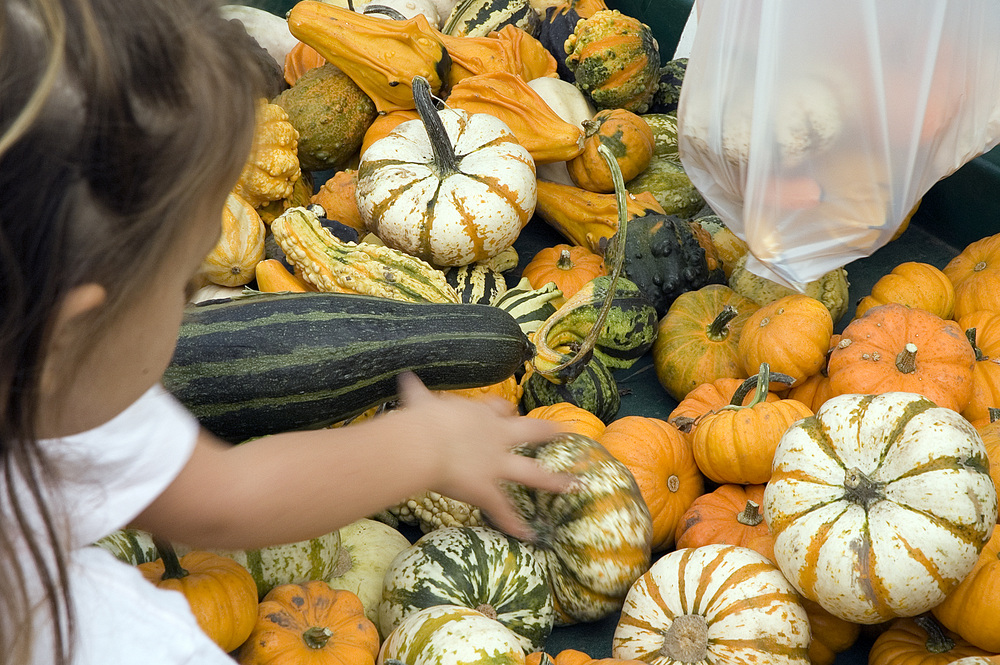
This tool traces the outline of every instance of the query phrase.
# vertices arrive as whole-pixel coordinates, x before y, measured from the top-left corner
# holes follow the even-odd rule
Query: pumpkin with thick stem
[[[701,419],[708,414],[713,413],[732,403],[733,397],[746,381],[742,379],[723,377],[710,382],[700,384],[687,394],[669,414],[668,421],[681,431],[688,434],[692,433]],[[753,392],[740,391],[743,396],[741,406],[748,405],[755,397]],[[771,402],[781,399],[778,394],[769,391],[764,399]],[[784,389],[782,384],[775,383],[774,387]]]
[[[828,309],[819,301],[803,294],[792,294],[762,306],[749,316],[738,340],[739,354],[748,373],[755,370],[762,363],[766,361],[773,371],[789,375],[794,379],[791,387],[798,385],[809,377],[818,373],[827,363],[827,354],[833,333],[834,323]]]
[[[956,633],[940,625],[933,615],[924,614],[914,617],[909,617],[896,620],[876,638],[869,652],[869,665],[909,665],[916,662],[922,665],[948,665],[962,658],[992,656],[992,653],[976,647]]]
[[[727,483],[695,499],[678,522],[675,535],[677,548],[698,547],[709,544],[726,544],[749,548],[763,555],[769,560],[774,561],[773,540],[761,512],[764,488],[762,484],[742,485]]]
[[[717,483],[758,484],[770,480],[773,455],[782,436],[789,426],[800,419],[813,415],[807,406],[793,399],[782,399],[775,402],[765,401],[771,381],[776,380],[788,384],[790,377],[779,374],[772,377],[767,363],[761,363],[760,372],[747,380],[728,405],[715,412],[702,417],[692,434],[693,451],[699,467],[705,476]],[[753,400],[747,406],[740,406],[747,390],[755,390]]]
[[[843,395],[829,399],[815,415],[792,424],[783,435],[774,455],[771,478],[764,492],[763,514],[775,541],[775,561],[800,593],[844,620],[873,625],[900,616],[914,616],[937,606],[972,570],[997,520],[997,493],[991,478],[984,444],[972,425],[953,410],[939,407],[925,397],[913,393],[891,392],[878,395]]]
[[[568,173],[575,184],[590,191],[606,193],[614,192],[614,183],[607,165],[597,152],[597,146],[604,144],[610,148],[617,161],[623,177],[627,181],[635,177],[647,167],[653,155],[654,143],[652,129],[640,116],[624,109],[603,109],[584,123],[584,135],[583,152],[567,162]]]
[[[536,196],[535,166],[530,154],[500,120],[486,113],[471,114],[457,109],[435,110],[428,82],[418,77],[412,84],[420,120],[402,124],[366,150],[359,165],[356,197],[365,225],[387,245],[439,266],[459,266],[494,257],[511,246],[534,211]]]
[[[771,562],[753,550],[736,546],[710,544],[702,547],[677,550],[659,558],[629,591],[613,636],[612,654],[615,658],[640,660],[655,665],[674,663],[768,663],[774,665],[806,665],[810,633],[808,619],[794,589]]]
[[[653,362],[659,382],[670,395],[679,401],[699,385],[721,378],[745,379],[748,375],[740,358],[738,343],[745,323],[759,305],[720,284],[709,284],[699,289],[683,293],[676,298],[658,324],[657,336],[652,349]]]
[[[923,395],[938,405],[961,413],[972,399],[975,353],[956,321],[948,321],[926,311],[891,303],[869,309],[864,316],[849,323],[842,333],[842,338],[830,355],[828,368],[831,390],[835,395],[852,394],[878,394],[895,391],[909,392]]]
[[[434,94],[447,84],[451,62],[446,48],[423,15],[401,21],[358,13],[329,3],[302,0],[294,5],[287,15],[288,29],[296,38],[312,47],[329,62],[335,65],[352,79],[373,101],[379,113],[415,108],[411,86],[414,77],[423,77]],[[393,53],[389,60],[383,56],[387,53]]]
[[[598,255],[581,246],[561,244],[540,249],[522,269],[522,277],[527,278],[534,289],[538,289],[552,281],[562,293],[561,305],[594,278],[607,274],[603,256]]]
[[[323,580],[277,586],[260,603],[254,630],[236,653],[236,660],[242,665],[288,665],[306,663],[333,665],[339,663],[351,663],[355,665],[374,665],[379,649],[379,638],[376,626],[364,615],[364,608],[357,596],[349,591],[333,589]]]
[[[629,469],[636,481],[653,519],[652,552],[660,552],[674,547],[676,527],[691,503],[704,492],[704,480],[694,460],[690,443],[685,435],[665,421],[656,418],[639,416],[625,416],[610,423],[598,440],[612,455]]]
[[[205,551],[192,551],[179,558],[170,543],[154,538],[160,559],[137,566],[140,573],[149,581],[161,589],[178,591],[185,597],[199,626],[219,647],[228,652],[240,646],[251,634],[257,614],[258,603],[257,587],[251,574],[241,565],[229,557]]]

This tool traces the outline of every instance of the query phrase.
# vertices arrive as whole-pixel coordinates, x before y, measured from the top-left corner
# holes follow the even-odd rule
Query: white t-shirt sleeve
[[[67,437],[39,441],[62,476],[57,487],[72,528],[70,548],[85,546],[126,525],[149,505],[177,476],[192,454],[199,431],[198,421],[162,385],[156,385],[112,420],[94,429]]]

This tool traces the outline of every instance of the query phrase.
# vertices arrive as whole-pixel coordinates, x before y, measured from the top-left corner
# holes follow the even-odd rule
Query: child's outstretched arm
[[[166,491],[133,522],[134,526],[192,546],[223,548],[246,548],[298,541],[322,535],[397,503],[426,488],[480,507],[498,527],[515,536],[528,539],[531,532],[520,522],[498,482],[505,479],[551,491],[567,491],[572,483],[568,476],[543,471],[534,460],[510,452],[517,444],[542,442],[559,431],[556,425],[542,420],[508,415],[498,405],[430,392],[413,374],[400,377],[401,408],[368,422],[343,428],[281,434],[230,447],[204,431],[188,464]]]

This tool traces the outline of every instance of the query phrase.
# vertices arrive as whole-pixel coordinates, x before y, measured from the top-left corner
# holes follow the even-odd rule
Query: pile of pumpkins
[[[905,652],[982,662],[1000,652],[993,590],[999,582],[996,483],[1000,478],[1000,360],[999,236],[973,243],[942,270],[922,263],[903,263],[878,282],[840,335],[833,329],[847,309],[845,272],[836,271],[807,296],[748,281],[739,270],[740,243],[710,214],[680,168],[669,103],[676,100],[677,66],[662,69],[648,28],[595,0],[536,7],[512,1],[460,3],[432,23],[425,14],[391,16],[375,5],[366,13],[308,0],[295,5],[286,22],[296,41],[281,64],[285,90],[259,107],[257,148],[227,204],[223,238],[204,264],[205,298],[226,290],[365,292],[378,286],[377,271],[323,270],[296,261],[292,232],[281,242],[281,217],[315,203],[338,253],[437,274],[454,288],[454,301],[469,299],[456,285],[501,275],[475,297],[493,303],[508,291],[502,273],[518,263],[507,254],[520,231],[535,214],[562,234],[568,243],[538,253],[523,267],[522,291],[543,294],[554,312],[608,270],[602,256],[619,228],[618,193],[596,146],[616,141],[631,222],[655,215],[700,248],[697,278],[650,295],[656,328],[645,340],[659,380],[678,405],[668,419],[600,413],[588,403],[555,402],[526,409],[528,416],[559,421],[567,433],[541,461],[582,478],[582,490],[563,496],[518,498],[535,526],[537,542],[520,542],[489,527],[474,508],[429,495],[426,520],[397,506],[395,518],[416,517],[426,533],[414,543],[380,521],[364,520],[322,539],[251,552],[192,552],[125,531],[101,543],[161,584],[182,586],[206,631],[242,663],[299,662],[320,653],[361,665],[392,660],[412,665],[486,662],[587,665],[594,659],[572,648],[550,657],[543,648],[553,628],[621,613],[610,650],[615,661],[829,663],[856,641],[863,626],[879,626],[869,662],[886,665]],[[478,144],[429,145],[411,160],[437,165],[497,144],[473,179],[502,172],[512,179],[477,191],[493,212],[474,214],[474,233],[428,215],[413,173],[414,198],[390,197],[387,188],[417,128],[427,135],[468,133]],[[470,391],[469,397],[495,393],[523,406],[521,384]],[[499,23],[480,26],[450,14],[470,6]],[[331,90],[339,101],[326,124],[316,114]],[[559,34],[557,58],[538,36]],[[422,176],[437,187],[446,178],[432,169]],[[364,570],[365,582],[348,581],[348,571]],[[216,582],[184,587],[205,575]],[[636,67],[611,67],[628,56]],[[321,186],[313,174],[334,172]],[[435,111],[437,95],[451,110]]]

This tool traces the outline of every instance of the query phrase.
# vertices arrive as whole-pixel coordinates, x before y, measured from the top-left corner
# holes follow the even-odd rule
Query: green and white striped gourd
[[[376,665],[387,665],[391,659],[409,665],[524,665],[525,657],[519,638],[501,623],[471,608],[455,605],[438,605],[420,610],[408,616],[389,635],[382,644]]]
[[[528,0],[460,0],[453,9],[442,27],[442,33],[454,36],[485,37],[509,24],[521,29],[532,36],[536,35],[541,24],[541,19]]]
[[[300,583],[311,580],[325,580],[332,575],[339,557],[341,542],[339,531],[334,531],[320,537],[294,543],[247,550],[211,550],[218,554],[230,557],[249,570],[257,586],[260,599],[273,588],[283,584]]]
[[[461,266],[452,267],[445,270],[445,278],[450,286],[456,291],[462,302],[467,303],[491,305],[507,291],[506,279],[501,272],[492,268],[487,262],[478,262]]]
[[[137,565],[154,561],[159,558],[151,533],[135,529],[120,529],[93,543],[94,545],[106,550],[121,561],[133,565]]]
[[[556,312],[557,308],[553,301],[562,298],[562,292],[554,282],[550,282],[538,289],[534,289],[527,278],[522,278],[515,286],[510,288],[492,304],[509,313],[517,322],[524,334],[528,335],[540,328],[550,316]]]
[[[439,605],[459,605],[476,610],[498,621],[516,634],[525,651],[541,650],[554,625],[553,599],[542,564],[531,549],[516,539],[489,527],[444,527],[430,532],[397,555],[385,574],[379,611],[379,629],[387,636],[410,615],[424,608]]]

